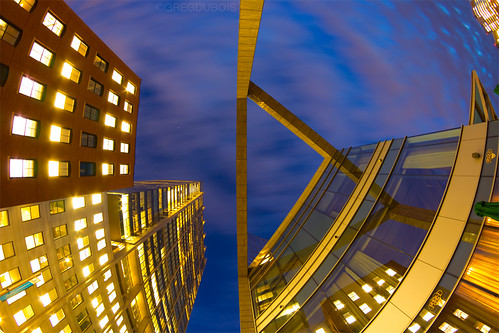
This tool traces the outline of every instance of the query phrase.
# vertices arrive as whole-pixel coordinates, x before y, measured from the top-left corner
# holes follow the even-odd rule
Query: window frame
[[[50,67],[53,65],[55,58],[55,53],[43,45],[37,40],[34,40],[29,52],[29,56],[33,59],[43,64],[48,67]],[[35,45],[40,48],[42,49],[40,53],[39,51],[41,50],[34,50]],[[46,57],[46,53],[50,54],[50,57]],[[35,55],[39,55],[39,58],[35,57]]]
[[[80,142],[80,147],[95,148],[97,147],[97,135],[90,133],[81,131]],[[93,139],[93,145],[89,145],[89,141],[90,143],[92,142],[88,139],[91,138]]]
[[[4,18],[4,17],[0,16],[0,21],[3,21],[5,24],[5,30],[0,30],[0,40],[3,40],[10,45],[14,46],[14,47],[18,45],[18,44],[21,39],[22,34],[22,30],[20,29],[9,21]],[[9,36],[14,39],[13,44],[11,41],[4,38],[6,35]],[[17,34],[17,36],[13,35],[11,31],[8,30],[14,30]]]
[[[42,25],[43,25],[52,32],[59,37],[60,37],[64,34],[66,26],[61,20],[57,18],[57,16],[50,11],[47,11],[42,20]],[[47,21],[52,19],[48,18],[49,14],[54,20],[54,22],[49,22]]]
[[[93,162],[80,161],[80,177],[85,177],[96,176],[96,164],[97,163]],[[82,170],[86,170],[83,174],[82,171]],[[81,169],[84,165],[85,169]],[[87,170],[90,168],[90,171]],[[92,169],[93,167],[93,171]]]
[[[33,138],[38,138],[40,133],[40,121],[35,119],[27,118],[24,117],[19,115],[14,114],[12,121],[11,133],[12,135],[28,137]],[[15,127],[19,128],[24,127],[24,134],[21,134],[16,128],[17,134],[15,131],[14,133]],[[20,121],[24,121],[24,125],[20,125],[20,124],[16,126],[16,118]],[[27,124],[35,124],[35,126],[30,126]],[[29,134],[25,133],[29,132]]]
[[[26,159],[14,158],[10,158],[9,161],[9,177],[10,179],[31,178],[36,178],[37,176],[37,160],[35,159]],[[14,165],[13,169],[12,161],[22,161],[21,164],[21,175],[17,177],[17,172],[13,177],[12,173],[12,169],[16,170],[20,167]],[[32,163],[31,167],[24,164],[27,163]],[[32,173],[27,171],[32,170]]]

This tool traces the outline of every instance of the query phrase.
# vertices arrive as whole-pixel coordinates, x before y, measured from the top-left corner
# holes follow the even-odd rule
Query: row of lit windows
[[[10,178],[37,178],[37,160],[33,159],[16,159],[10,158],[10,172],[9,174]],[[70,176],[70,161],[48,161],[48,177],[66,177]],[[96,163],[92,162],[80,162],[80,176],[96,176]],[[102,163],[101,166],[102,175],[114,175],[115,173],[114,163]],[[129,164],[120,164],[119,173],[121,175],[129,175]]]

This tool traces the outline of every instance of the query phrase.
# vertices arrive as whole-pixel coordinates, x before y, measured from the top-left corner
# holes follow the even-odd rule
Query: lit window
[[[0,227],[4,227],[9,225],[8,211],[4,210],[5,211],[0,211]]]
[[[65,26],[57,19],[56,19],[54,15],[49,12],[48,12],[45,17],[43,22],[43,26],[44,25],[55,34],[60,37]]]
[[[368,293],[373,290],[371,286],[367,284],[364,284],[362,287],[363,290],[367,293]]]
[[[77,51],[83,56],[85,57],[87,53],[88,49],[88,45],[83,42],[82,39],[75,35],[73,38],[71,45],[72,48]]]
[[[443,322],[439,327],[440,330],[446,333],[452,333],[457,331],[458,329],[452,326],[446,322]]]
[[[99,259],[99,262],[101,266],[105,264],[109,259],[108,258],[108,254],[106,254],[102,255]]]
[[[33,7],[36,2],[36,0],[13,0],[17,3],[24,9],[28,12],[30,12],[31,11]],[[41,331],[39,332],[41,333]]]
[[[15,255],[13,246],[13,242],[7,242],[7,243],[0,245],[0,261],[1,261],[7,258],[11,257]],[[104,247],[105,245],[105,239],[104,241]]]
[[[123,132],[130,133],[131,131],[131,124],[125,121],[122,121],[121,129]]]
[[[104,237],[105,236],[105,232],[103,228],[99,229],[95,232],[95,234],[97,239],[100,239]]]
[[[64,212],[65,210],[65,200],[60,200],[56,201],[50,202],[49,207],[50,205],[50,214],[52,215]]]
[[[100,320],[99,324],[102,329],[106,324],[107,324],[109,320],[107,315],[101,320]]]
[[[67,235],[67,225],[65,224],[59,226],[53,227],[53,237],[54,239],[58,239],[63,237]]]
[[[100,314],[104,311],[104,304],[102,303],[95,309],[96,311],[96,315],[97,317],[101,315]]]
[[[27,249],[29,250],[36,247],[40,246],[44,244],[43,236],[42,232],[39,232],[29,236],[25,237],[25,241]]]
[[[102,166],[102,174],[105,175],[113,175],[114,173],[114,164],[110,163],[103,163]]]
[[[50,51],[38,43],[34,42],[31,49],[30,53],[30,57],[42,63],[47,66],[51,66],[54,54]]]
[[[389,287],[388,285],[386,289],[390,294],[394,294],[393,293],[395,289],[393,286],[389,285]]]
[[[116,291],[114,291],[110,294],[109,295],[109,302],[113,302],[117,295],[116,296]]]
[[[49,161],[49,177],[62,177],[69,176],[69,162],[53,161]]]
[[[42,271],[40,275],[36,276],[39,280],[40,281],[36,283],[36,286],[39,287],[41,286],[52,279],[52,275],[51,274],[50,269],[45,269],[47,270]]]
[[[67,62],[66,61],[63,65],[61,73],[62,76],[76,83],[79,83],[80,78],[81,74],[81,71],[80,71]]]
[[[37,258],[30,261],[30,265],[33,273],[35,273],[44,268],[48,266],[48,260],[46,255]]]
[[[339,310],[343,308],[344,308],[344,304],[339,300],[336,300],[332,303],[334,303],[335,307]]]
[[[119,307],[119,303],[116,303],[116,304],[112,306],[112,308],[113,314],[114,314],[118,311],[120,306]]]
[[[97,248],[99,252],[101,249],[105,248],[106,244],[106,240],[104,239],[101,240],[97,242]]]
[[[408,328],[409,330],[410,331],[414,333],[418,331],[419,330],[421,326],[419,324],[415,323]]]
[[[382,304],[386,299],[382,296],[378,294],[379,295],[375,295],[374,298],[375,299],[377,303]]]
[[[119,316],[116,322],[117,326],[121,325],[121,324],[123,320],[123,316],[121,316],[123,315]]]
[[[463,320],[465,320],[468,316],[468,314],[463,311],[459,309],[457,309],[453,312],[454,316],[455,316]]]
[[[58,333],[71,333],[73,332],[69,324],[68,324]]]
[[[82,132],[81,135],[81,147],[83,147],[96,148],[97,142],[97,137],[96,135],[84,132]]]
[[[56,290],[55,288],[53,289],[41,296],[40,295],[40,299],[44,307],[45,307],[58,298],[58,295]]]
[[[81,294],[76,294],[70,301],[70,303],[73,309],[74,309],[83,302],[83,299]]]
[[[60,92],[57,92],[55,101],[54,106],[59,109],[63,109],[70,112],[73,112],[75,104],[75,99],[65,95]]]
[[[371,310],[371,308],[365,303],[359,306],[359,308],[366,314],[370,312]]]
[[[21,217],[23,222],[39,218],[40,217],[39,206],[40,205],[31,205],[33,206],[23,207],[21,209]]]
[[[6,300],[9,305],[15,302],[28,294],[26,292],[24,289],[23,291],[15,295],[10,297]],[[32,333],[35,332],[37,331],[32,331]]]
[[[94,121],[99,121],[99,117],[100,111],[99,109],[88,104],[85,104],[83,117]]]
[[[98,283],[99,282],[95,281],[87,288],[88,290],[89,295],[90,295],[97,290],[99,286],[98,287]]]
[[[112,127],[116,127],[116,118],[110,115],[111,114],[106,114],[104,124],[107,126]]]
[[[109,91],[108,98],[108,102],[113,103],[111,104],[118,105],[119,103],[119,96],[114,93],[111,91]]]
[[[94,65],[98,67],[101,71],[106,72],[107,72],[108,64],[101,56],[97,54],[95,57],[94,61]]]
[[[89,265],[84,267],[83,269],[83,273],[84,277],[88,277],[94,270],[94,266],[93,263]]]
[[[113,151],[114,149],[114,140],[105,138],[103,140],[103,148],[104,150],[108,150]]]
[[[112,292],[113,290],[114,292],[115,286],[114,288],[114,283],[109,283],[111,284],[107,285],[106,290],[107,288],[107,292],[108,294]]]
[[[129,153],[129,145],[130,144],[121,142],[120,148],[120,152],[125,153]]]
[[[90,176],[95,176],[96,174],[96,163],[92,162],[80,162],[80,175],[81,177]]]
[[[427,312],[422,316],[423,320],[428,321],[434,317],[434,316],[435,315],[430,312],[426,310],[423,311]]]
[[[104,274],[104,281],[107,281],[112,275],[110,268],[109,270],[107,270]]]
[[[356,318],[352,315],[350,313],[346,313],[344,316],[344,317],[348,324],[351,324],[356,321]]]
[[[63,272],[73,267],[73,260],[71,254],[71,249],[69,244],[66,244],[56,249],[56,254],[59,261],[59,267],[61,272]]]
[[[376,281],[379,286],[382,286],[385,282],[385,280],[381,279],[377,279],[377,281]]]
[[[84,236],[77,239],[78,250],[79,249],[81,249],[87,246],[88,246],[89,242],[89,238],[88,236]]]
[[[94,309],[98,307],[102,302],[102,296],[100,295],[96,295],[98,296],[93,299],[92,299],[91,303]]]
[[[82,195],[82,197],[75,197],[72,199],[73,209],[77,209],[80,208],[85,207],[85,199]]]
[[[18,42],[20,38],[21,32],[20,30],[16,28],[11,24],[4,20],[0,18],[0,39],[1,39],[13,46],[15,46]]]
[[[18,268],[15,268],[2,274],[0,274],[0,281],[1,287],[5,289],[7,287],[20,280],[21,280],[21,276]]]
[[[126,164],[120,164],[120,174],[127,175],[125,174],[129,174],[129,166]]]
[[[98,214],[94,214],[93,219],[93,223],[95,224],[99,223],[103,221],[103,213],[96,213]]]
[[[125,99],[124,106],[124,111],[131,113],[132,113],[133,109],[133,107],[131,103],[130,103],[126,100]]]
[[[71,129],[59,127],[61,126],[51,125],[50,136],[50,141],[56,142],[69,143],[70,143],[71,139]]]
[[[352,291],[352,292],[348,294],[349,298],[353,301],[355,301],[360,298],[359,297],[356,293]]]
[[[87,89],[92,92],[99,96],[102,96],[104,89],[103,85],[92,78],[90,78],[88,87]]]
[[[86,218],[82,218],[75,221],[75,231],[78,231],[83,229],[87,227],[87,223]]]
[[[113,70],[112,77],[113,80],[118,83],[121,84],[123,80],[123,76],[120,73],[115,70]]]
[[[63,309],[58,310],[55,314],[51,315],[49,319],[52,326],[53,327],[55,327],[61,320],[65,318],[65,314]]]
[[[129,81],[128,81],[126,89],[127,91],[128,92],[132,94],[135,94],[136,87]]]
[[[68,291],[76,285],[77,285],[78,281],[76,274],[71,275],[69,278],[64,281],[64,286],[66,290],[67,291]]]
[[[42,100],[44,94],[45,88],[45,86],[36,81],[33,80],[26,76],[23,76],[19,90],[19,93],[38,100]]]
[[[34,312],[31,305],[28,305],[28,306],[24,308],[20,311],[14,314],[14,318],[16,322],[17,325],[20,326],[24,323],[29,319],[34,316]]]
[[[390,268],[385,271],[389,276],[393,276],[397,273],[392,269]]]
[[[35,160],[19,159],[10,159],[10,178],[31,178],[35,177]]]
[[[477,322],[475,326],[475,328],[481,332],[482,333],[489,333],[491,329],[492,328],[480,322]]]
[[[80,257],[80,261],[82,261],[91,256],[91,251],[90,247],[88,247],[84,249],[79,252]]]

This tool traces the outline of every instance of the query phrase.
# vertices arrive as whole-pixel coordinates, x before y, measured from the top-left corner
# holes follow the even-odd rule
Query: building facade
[[[1,37],[0,68],[1,119],[0,126],[0,182],[2,190],[0,194],[0,207],[7,207],[36,202],[46,201],[133,186],[136,128],[139,99],[140,78],[103,43],[77,15],[62,1],[32,0],[3,0],[0,16],[0,33]]]
[[[0,247],[0,332],[121,332],[185,332],[205,264],[203,224],[203,198],[199,182],[156,181],[152,182],[140,182],[134,187],[111,193],[99,193],[64,199],[11,207],[0,211],[1,220]],[[140,225],[133,229],[135,221]]]
[[[475,72],[473,72],[468,126],[343,149],[336,149],[254,83],[250,79],[263,2],[242,0],[240,10],[237,99],[237,196],[238,277],[241,332],[308,332],[312,333],[377,332],[499,332],[499,308],[497,268],[499,253],[498,220],[477,216],[474,211],[475,202],[499,201],[498,161],[499,133],[498,118]],[[252,100],[323,156],[324,160],[297,202],[271,238],[252,262],[247,264],[251,236],[247,234],[246,125],[248,98]]]

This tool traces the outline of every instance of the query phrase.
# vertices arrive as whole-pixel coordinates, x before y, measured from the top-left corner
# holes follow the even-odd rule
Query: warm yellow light
[[[96,193],[98,194],[93,194],[92,197],[92,204],[97,204],[101,203],[102,199],[102,197],[100,193]]]
[[[415,333],[416,332],[420,329],[421,326],[419,324],[415,323],[408,328],[411,332]]]
[[[346,320],[348,324],[351,324],[356,321],[356,318],[352,315],[347,316],[349,317],[345,317],[345,321]]]
[[[428,321],[434,317],[434,314],[430,313],[432,312],[427,312],[423,317],[422,315],[422,319],[426,321]]]
[[[42,303],[44,307],[45,307],[51,303],[51,301],[50,297],[48,293],[45,294],[41,296],[40,295],[40,300]]]
[[[74,36],[72,41],[71,46],[74,50],[78,51],[81,43],[81,40],[76,36]]]
[[[108,260],[108,256],[109,255],[105,254],[103,255],[99,258],[99,262],[101,266],[107,262]]]
[[[369,313],[371,310],[371,308],[365,303],[360,306],[359,307],[365,314]]]
[[[60,142],[62,128],[58,126],[54,125],[51,125],[50,137],[50,141],[56,142]]]
[[[85,201],[84,197],[75,197],[72,199],[73,209],[76,209],[81,208],[85,206]]]
[[[82,271],[83,271],[83,273],[84,277],[88,277],[90,275],[90,271],[89,266],[85,266]]]
[[[63,65],[61,73],[62,76],[69,79],[71,75],[73,68],[69,63],[65,62]]]
[[[131,124],[125,121],[122,121],[121,129],[123,132],[130,133],[131,131]]]
[[[116,125],[116,118],[106,113],[104,122],[106,126],[115,127]]]
[[[344,308],[344,304],[339,300],[336,300],[332,303],[334,303],[335,307],[339,310],[343,308]]]
[[[136,89],[134,85],[129,81],[127,84],[126,91],[132,94],[136,93],[135,92],[135,88]]]
[[[385,283],[385,280],[381,279],[377,281],[377,283],[380,287],[381,286]]]
[[[115,70],[113,70],[112,77],[112,79],[116,82],[120,84],[122,83],[122,79],[123,79],[122,75]]]
[[[59,162],[57,161],[49,161],[49,177],[55,177],[59,175]]]
[[[102,329],[106,324],[107,324],[109,320],[107,315],[101,320],[100,320],[99,324]]]
[[[374,296],[374,298],[377,302],[378,303],[380,304],[384,302],[386,299],[382,296],[378,294],[379,295]]]
[[[371,286],[367,284],[364,284],[362,287],[363,290],[367,293],[368,293],[373,290]]]
[[[390,268],[385,271],[389,276],[393,276],[397,273],[392,269]]]
[[[60,109],[64,109],[64,108],[66,97],[65,95],[59,92],[57,92],[56,95],[56,97],[54,105],[55,107]]]
[[[326,333],[326,331],[322,328],[320,328],[316,330],[316,333]]]

